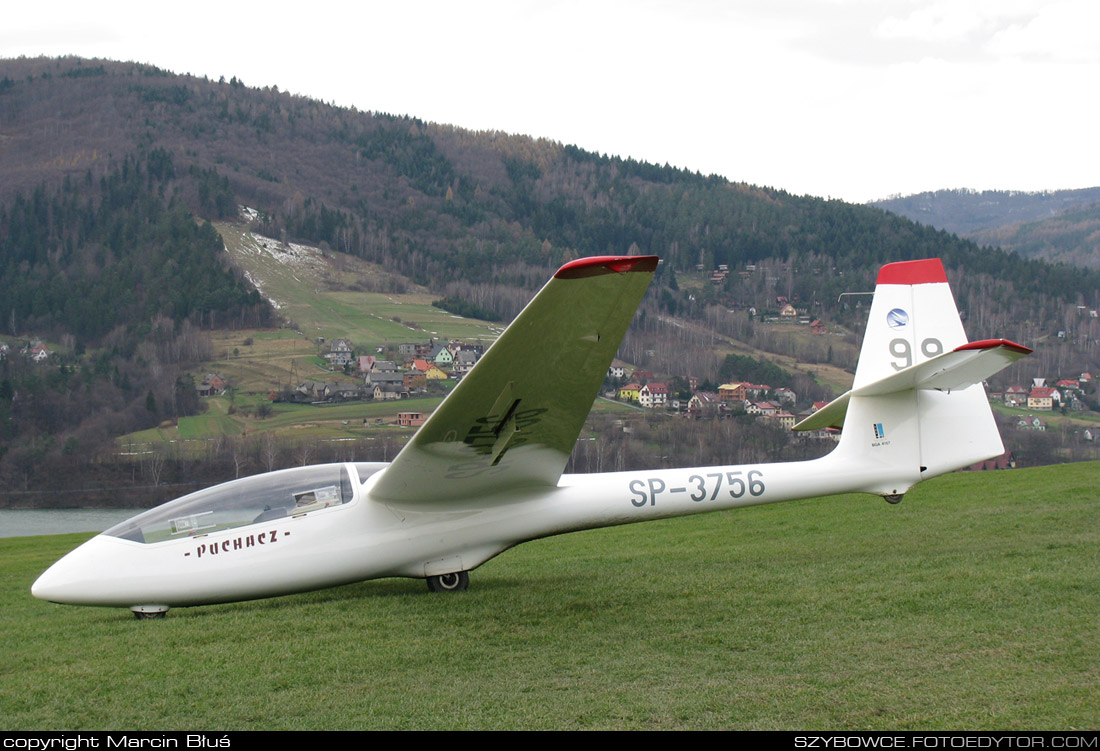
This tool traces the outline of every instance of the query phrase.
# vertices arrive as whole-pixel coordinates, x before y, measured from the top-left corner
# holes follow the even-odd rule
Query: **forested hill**
[[[878,201],[874,205],[930,226],[956,233],[979,244],[995,246],[1018,253],[1022,257],[1070,264],[1085,268],[1100,269],[1100,187],[1086,189],[1040,192],[944,190]]]
[[[123,158],[121,167],[98,181],[65,179],[61,187],[51,192],[39,186],[28,197],[18,193],[8,207],[0,207],[0,235],[3,239],[0,268],[0,309],[6,314],[11,333],[27,330],[41,334],[73,335],[77,343],[97,342],[115,328],[139,325],[164,317],[173,320],[193,319],[199,325],[217,326],[244,319],[255,325],[271,321],[270,308],[246,282],[223,264],[223,242],[208,221],[200,224],[182,202],[162,197],[170,190],[185,190],[197,182],[199,191],[208,192],[222,182],[212,173],[195,170],[177,180],[171,155],[158,148],[147,155]],[[235,214],[236,206],[230,201],[227,208]]]
[[[873,205],[928,225],[964,236],[1008,226],[1047,219],[1063,212],[1100,202],[1100,187],[1083,189],[1039,192],[1011,191],[940,190],[874,201]]]
[[[594,154],[569,145],[494,132],[473,132],[403,117],[345,109],[270,89],[254,89],[235,79],[216,81],[172,74],[146,65],[66,58],[0,61],[0,206],[45,186],[94,184],[140,154],[167,153],[179,175],[197,173],[226,183],[218,203],[194,187],[175,192],[176,199],[200,216],[211,217],[231,201],[260,209],[265,233],[324,244],[377,262],[448,294],[447,283],[534,285],[545,279],[545,270],[579,255],[644,252],[662,256],[662,305],[671,312],[689,312],[692,300],[675,285],[675,272],[725,264],[734,270],[751,263],[774,265],[781,272],[784,295],[823,300],[842,290],[867,289],[879,264],[888,261],[940,255],[959,280],[964,308],[972,293],[997,287],[995,297],[1005,304],[1050,305],[1053,316],[1059,300],[1096,305],[1100,276],[1029,261],[980,247],[875,208],[797,196],[676,169]],[[738,302],[738,276],[732,273],[725,287],[711,292]]]
[[[0,61],[0,343],[29,356],[0,356],[0,484],[24,491],[41,482],[58,456],[79,456],[119,435],[163,424],[200,409],[192,376],[212,357],[211,327],[267,327],[276,317],[225,254],[211,220],[238,219],[240,205],[263,234],[354,254],[412,280],[445,298],[447,308],[510,318],[557,265],[583,255],[653,253],[665,259],[620,352],[632,363],[655,371],[717,377],[715,342],[725,336],[804,361],[850,367],[848,341],[836,350],[822,337],[788,346],[743,311],[755,307],[765,318],[783,299],[845,331],[863,326],[862,302],[840,302],[839,293],[868,290],[884,262],[942,256],[972,339],[1006,336],[1029,345],[1049,339],[1048,354],[1030,360],[1093,372],[1100,274],[992,250],[876,208],[798,196],[677,169],[592,153],[553,141],[426,123],[411,117],[357,111],[230,80],[210,81],[138,64],[68,58]],[[38,365],[31,358],[40,338],[58,352]]]

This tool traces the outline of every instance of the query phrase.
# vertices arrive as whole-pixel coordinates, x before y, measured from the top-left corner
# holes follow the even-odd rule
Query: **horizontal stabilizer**
[[[842,428],[850,398],[854,396],[880,396],[911,389],[947,392],[960,390],[981,382],[1031,352],[1030,348],[1002,339],[993,339],[964,344],[951,352],[942,354],[871,383],[845,393],[806,419],[795,425],[793,429],[803,431],[835,427]]]
[[[830,427],[839,429],[843,426],[852,391],[848,391],[811,415],[793,426],[792,430],[801,431],[822,430]]]

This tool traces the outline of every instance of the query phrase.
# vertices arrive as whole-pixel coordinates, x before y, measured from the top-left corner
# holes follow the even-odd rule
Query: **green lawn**
[[[173,610],[165,620],[137,623],[126,610],[58,606],[33,600],[27,590],[39,571],[87,536],[0,539],[0,633],[4,642],[0,708],[4,729],[806,729],[1086,729],[1100,725],[1100,589],[1097,566],[1100,524],[1096,463],[1021,470],[953,475],[919,485],[896,507],[869,496],[842,496],[573,534],[522,545],[474,571],[468,593],[431,596],[420,581],[385,580],[257,602]]]

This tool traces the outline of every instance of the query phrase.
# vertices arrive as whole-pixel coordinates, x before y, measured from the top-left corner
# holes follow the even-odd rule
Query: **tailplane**
[[[800,431],[831,426],[844,428],[836,457],[857,460],[861,466],[876,465],[885,471],[872,473],[877,477],[866,490],[889,497],[899,496],[916,482],[1000,455],[1004,449],[981,381],[1032,351],[1005,339],[968,342],[940,259],[892,263],[880,270],[852,390],[794,427]]]

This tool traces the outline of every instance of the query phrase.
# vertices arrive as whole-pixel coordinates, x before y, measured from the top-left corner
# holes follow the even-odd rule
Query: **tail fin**
[[[883,470],[870,473],[876,478],[865,490],[889,496],[901,494],[918,481],[970,465],[1003,453],[1003,447],[981,381],[1031,351],[1004,339],[968,343],[939,258],[890,264],[880,270],[852,390],[795,427],[802,430],[843,424],[843,434],[835,454]]]
[[[967,343],[967,339],[940,259],[929,259],[885,265],[880,270],[854,381],[853,391]]]

